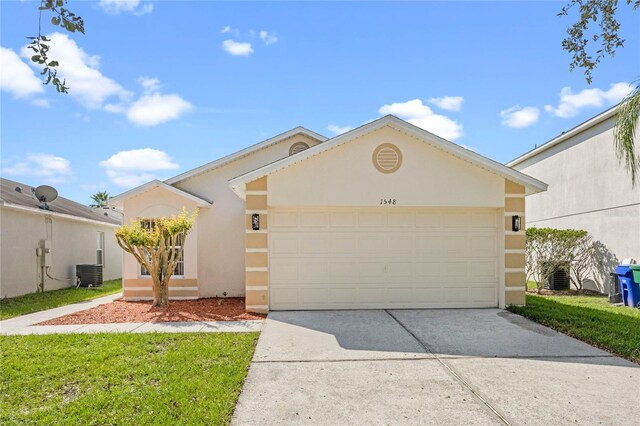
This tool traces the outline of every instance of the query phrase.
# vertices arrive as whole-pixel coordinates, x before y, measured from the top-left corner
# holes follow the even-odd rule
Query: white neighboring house
[[[640,187],[632,188],[630,176],[624,167],[617,159],[613,137],[618,105],[596,116],[508,163],[507,166],[548,183],[548,191],[526,196],[526,222],[528,227],[548,227],[560,229],[583,229],[591,234],[597,245],[595,270],[585,288],[606,292],[610,273],[620,261],[626,258],[634,258],[640,261]],[[640,143],[636,136],[636,147]]]
[[[115,239],[115,232],[122,219],[108,215],[62,197],[57,198],[48,204],[49,210],[41,208],[42,204],[32,196],[32,186],[5,179],[0,179],[0,298],[13,297],[37,291],[38,284],[44,282],[44,290],[50,290],[75,286],[76,264],[103,264],[103,280],[117,279],[121,277],[122,265],[122,252]],[[37,249],[45,246],[44,240],[50,249],[50,267],[45,271],[42,267],[42,258],[37,256]]]

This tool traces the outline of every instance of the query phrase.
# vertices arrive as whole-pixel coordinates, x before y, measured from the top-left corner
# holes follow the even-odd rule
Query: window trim
[[[185,253],[183,249],[182,254],[182,259],[176,265],[176,269],[182,266],[182,275],[172,274],[171,279],[185,279],[184,271],[185,273]],[[138,263],[138,277],[142,279],[151,279],[150,273],[144,274],[144,266]],[[153,223],[155,220],[155,218],[139,218],[138,221],[144,226],[145,222],[148,223]],[[184,241],[181,243],[184,244]]]
[[[97,233],[98,240],[95,242],[97,242],[96,253],[96,264],[102,266],[104,270],[105,264],[105,232],[103,231],[96,231]],[[100,258],[101,262],[99,263],[97,262],[98,258],[98,253],[100,253]]]

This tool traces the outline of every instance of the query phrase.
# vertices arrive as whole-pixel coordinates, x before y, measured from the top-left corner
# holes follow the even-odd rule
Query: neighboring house
[[[548,191],[531,195],[526,198],[526,218],[528,226],[547,227],[562,229],[582,229],[588,231],[596,242],[596,256],[593,274],[587,282],[586,288],[607,292],[608,288],[609,274],[619,262],[626,258],[634,258],[640,262],[640,187],[632,188],[630,176],[623,165],[617,159],[613,136],[618,105],[594,117],[510,162],[508,166],[548,183]],[[640,143],[636,137],[636,147]]]
[[[169,294],[173,299],[218,296],[245,296],[248,311],[323,309],[480,307],[501,307],[525,303],[524,247],[524,230],[512,231],[512,217],[524,215],[524,196],[546,190],[546,184],[472,152],[390,115],[331,139],[300,127],[163,182],[153,181],[115,197],[110,202],[124,209],[125,220],[147,220],[180,212],[181,208],[201,208],[191,234],[187,237],[181,274],[171,280]],[[150,281],[130,254],[124,257],[124,295],[127,300],[151,297]]]
[[[37,291],[39,285],[44,284],[44,290],[50,290],[75,286],[76,264],[102,264],[104,280],[120,278],[122,267],[122,251],[115,241],[115,229],[120,225],[120,220],[106,215],[101,211],[97,212],[88,207],[61,197],[47,203],[48,209],[32,195],[32,186],[5,179],[0,179],[0,297],[12,297]],[[51,251],[48,260],[50,267],[43,268],[43,256],[38,256],[46,247]]]

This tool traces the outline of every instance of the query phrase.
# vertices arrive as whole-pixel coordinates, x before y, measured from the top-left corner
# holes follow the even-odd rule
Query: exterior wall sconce
[[[255,213],[253,214],[252,215],[252,230],[259,230],[260,228],[260,218],[259,214]]]
[[[521,221],[520,216],[516,215],[515,215],[513,216],[512,217],[512,231],[516,232],[520,231],[521,227]]]

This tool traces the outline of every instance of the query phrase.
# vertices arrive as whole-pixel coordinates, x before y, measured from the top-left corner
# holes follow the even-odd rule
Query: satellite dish
[[[38,200],[45,203],[54,201],[58,197],[58,193],[56,189],[50,186],[46,185],[40,185],[35,190],[35,195]]]

